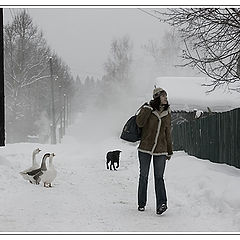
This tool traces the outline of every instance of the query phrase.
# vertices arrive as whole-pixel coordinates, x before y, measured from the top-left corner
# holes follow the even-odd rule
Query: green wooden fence
[[[240,108],[238,108],[227,112],[219,113],[215,113],[211,115],[197,119],[194,119],[190,121],[184,122],[178,125],[177,124],[173,125],[172,137],[173,139],[173,146],[174,150],[184,150],[189,154],[197,157],[203,159],[208,159],[213,162],[219,163],[223,163],[240,168]]]

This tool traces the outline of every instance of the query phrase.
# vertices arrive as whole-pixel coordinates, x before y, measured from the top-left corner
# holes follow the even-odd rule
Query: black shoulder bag
[[[135,142],[141,140],[141,135],[142,129],[138,127],[138,125],[136,123],[137,112],[146,104],[144,103],[136,112],[132,117],[130,117],[124,126],[120,137],[122,139],[129,142]]]

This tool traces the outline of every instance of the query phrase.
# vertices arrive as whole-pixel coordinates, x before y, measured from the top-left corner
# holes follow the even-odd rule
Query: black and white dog
[[[116,151],[109,151],[106,156],[106,158],[107,162],[106,160],[107,169],[109,169],[109,166],[108,165],[110,161],[110,170],[112,170],[112,166],[115,171],[119,166],[119,162],[120,152],[122,151],[118,150],[114,150]],[[114,163],[117,163],[116,169]]]

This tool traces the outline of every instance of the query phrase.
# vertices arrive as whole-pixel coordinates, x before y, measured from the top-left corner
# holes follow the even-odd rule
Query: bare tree
[[[166,31],[161,39],[157,40],[150,40],[145,44],[143,45],[143,49],[151,56],[152,56],[156,65],[158,73],[158,75],[167,76],[175,74],[182,76],[182,75],[187,76],[185,75],[191,76],[194,74],[192,69],[188,68],[185,68],[181,67],[182,62],[181,53],[181,41],[180,37],[176,31]]]
[[[112,41],[111,48],[111,55],[108,59],[104,66],[106,72],[107,78],[118,82],[125,82],[129,80],[129,75],[130,67],[132,60],[131,49],[132,51],[132,46],[128,37],[126,36],[121,39],[117,39]]]
[[[32,85],[38,81],[49,77],[47,70],[47,60],[50,52],[49,48],[47,48],[45,40],[43,38],[42,33],[39,33],[36,26],[33,25],[31,18],[24,9],[20,14],[16,15],[12,23],[5,26],[5,62],[6,84],[6,90],[8,101],[8,106],[17,117],[18,109],[22,105],[27,104],[26,98],[29,86]]]
[[[198,69],[212,79],[212,83],[205,85],[211,87],[210,91],[212,91],[218,87],[227,84],[230,89],[235,88],[235,90],[239,90],[234,83],[239,83],[239,77],[237,74],[237,63],[240,53],[240,9],[236,8],[171,8],[173,9],[161,10],[157,9],[153,10],[152,15],[159,18],[162,22],[167,23],[178,29],[185,44],[185,48],[183,52],[183,57],[186,61],[185,66],[189,65]]]
[[[156,40],[148,40],[148,42],[142,46],[143,49],[151,56],[152,56],[157,66],[161,66],[162,64],[162,57],[161,53],[162,47],[161,47],[159,42]]]
[[[237,69],[237,73],[240,79],[240,56],[238,59]]]
[[[38,134],[38,129],[36,129],[34,124],[42,114],[42,112],[50,114],[50,110],[49,103],[51,94],[50,89],[50,78],[49,57],[52,57],[53,61],[54,92],[55,92],[54,103],[59,113],[62,108],[62,95],[65,94],[72,97],[72,84],[73,80],[69,68],[57,55],[52,53],[45,40],[41,31],[38,30],[38,26],[34,26],[32,19],[25,9],[17,13],[14,17],[13,21],[4,26],[4,46],[5,56],[4,54],[5,69],[6,108],[7,130],[8,141],[18,141],[21,134],[21,140],[25,140],[27,134],[31,135]],[[62,91],[59,90],[61,86]]]

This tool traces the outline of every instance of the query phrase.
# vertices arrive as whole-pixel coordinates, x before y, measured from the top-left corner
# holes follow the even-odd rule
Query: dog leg
[[[119,168],[119,162],[118,160],[116,168]]]
[[[108,160],[106,163],[107,169],[109,169],[108,162],[109,164]]]

